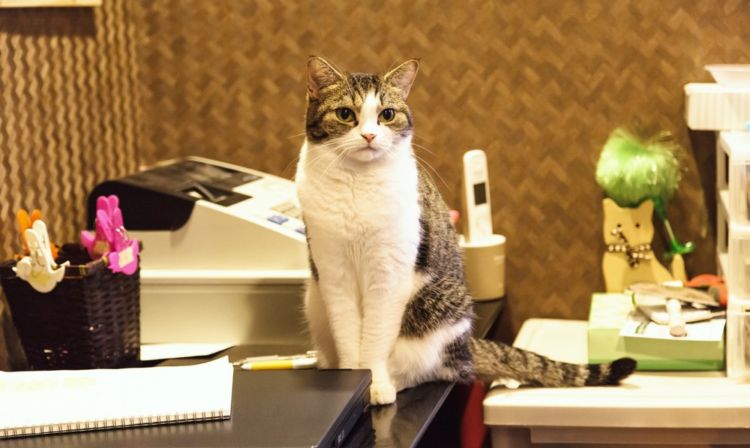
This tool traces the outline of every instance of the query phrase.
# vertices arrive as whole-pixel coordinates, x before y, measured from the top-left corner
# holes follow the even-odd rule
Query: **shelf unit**
[[[686,121],[689,128],[696,130],[709,130],[718,132],[716,153],[717,261],[717,271],[725,280],[729,295],[726,338],[726,360],[728,377],[746,381],[750,379],[750,205],[747,200],[750,194],[750,88],[731,88],[715,84],[687,84],[684,89],[686,96]]]

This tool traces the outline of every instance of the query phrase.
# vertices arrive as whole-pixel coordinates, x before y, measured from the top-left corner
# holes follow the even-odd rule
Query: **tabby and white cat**
[[[418,167],[412,146],[413,118],[406,101],[420,64],[410,59],[384,75],[341,72],[319,56],[308,60],[306,135],[296,173],[296,182],[308,239],[312,277],[305,296],[305,311],[321,367],[364,368],[372,370],[371,403],[379,404],[393,403],[399,390],[433,380],[470,381],[477,377],[487,381],[507,377],[529,385],[556,386],[615,384],[633,371],[636,362],[626,358],[607,365],[576,365],[553,361],[541,356],[492,341],[471,339],[472,301],[466,290],[461,256],[447,207],[435,187]]]

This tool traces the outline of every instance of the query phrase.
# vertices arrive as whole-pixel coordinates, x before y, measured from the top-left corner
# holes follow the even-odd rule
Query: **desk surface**
[[[750,384],[739,384],[725,377],[724,372],[637,372],[626,379],[621,386],[608,387],[560,388],[523,388],[511,390],[500,387],[493,389],[484,400],[484,420],[487,425],[514,427],[600,428],[723,429],[742,432],[746,440],[750,440]],[[587,362],[587,329],[585,321],[573,321],[542,319],[531,319],[524,324],[514,345],[560,360],[572,362]]]
[[[116,429],[83,433],[74,433],[4,440],[1,446],[16,447],[122,447],[211,446],[215,447],[258,446],[250,444],[242,444],[244,431],[256,430],[242,416],[249,413],[241,411],[246,407],[255,405],[246,396],[250,387],[248,382],[251,372],[236,370],[233,397],[233,415],[230,421],[198,422],[149,427]],[[372,447],[405,448],[416,447],[435,416],[454,387],[454,383],[432,382],[400,392],[395,405],[371,408],[361,421],[353,435],[356,439],[347,441],[346,447]],[[215,356],[229,355],[231,362],[249,356],[276,354],[283,355],[304,352],[306,348],[294,346],[267,345],[263,346],[237,346]],[[474,308],[478,317],[475,327],[475,336],[485,336],[502,309],[503,301],[479,302]],[[168,360],[161,365],[181,365],[205,361],[206,358]]]

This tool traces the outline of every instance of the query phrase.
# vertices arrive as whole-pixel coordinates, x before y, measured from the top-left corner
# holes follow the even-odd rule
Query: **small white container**
[[[704,66],[706,70],[709,71],[718,84],[728,87],[746,87],[750,88],[750,65],[744,64],[712,64]]]
[[[462,235],[459,242],[463,252],[465,276],[468,290],[473,299],[479,301],[498,299],[505,296],[505,276],[506,242],[505,235],[494,234],[480,242],[467,242]]]
[[[739,381],[750,381],[750,297],[744,298],[730,294],[729,298],[727,314],[726,345],[726,360],[727,376]]]

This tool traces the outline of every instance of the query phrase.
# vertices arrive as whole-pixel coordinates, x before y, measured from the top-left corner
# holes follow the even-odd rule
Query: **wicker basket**
[[[137,360],[140,346],[140,293],[139,270],[130,276],[112,273],[102,260],[92,261],[79,245],[64,245],[57,260],[58,264],[68,260],[72,264],[66,268],[64,279],[49,293],[39,293],[25,281],[18,278],[12,268],[16,262],[10,262],[0,265],[0,279],[13,315],[13,319],[29,362],[33,368],[39,370],[104,368],[119,367],[132,364]]]

